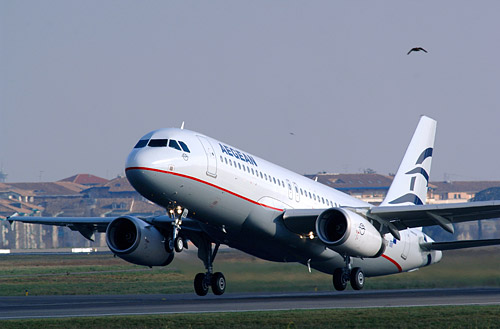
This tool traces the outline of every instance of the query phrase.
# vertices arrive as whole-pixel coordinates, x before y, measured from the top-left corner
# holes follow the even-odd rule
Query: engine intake
[[[317,234],[319,239],[331,249],[339,253],[345,254],[349,256],[374,258],[378,257],[384,253],[386,246],[385,240],[378,231],[371,223],[361,216],[348,210],[340,208],[330,208],[321,213],[318,217],[315,224]]]
[[[166,266],[173,260],[174,254],[167,251],[165,243],[165,237],[155,227],[144,221],[138,218],[130,216],[125,216],[114,219],[108,226],[106,232],[106,241],[110,250],[119,257],[134,264],[149,266]]]

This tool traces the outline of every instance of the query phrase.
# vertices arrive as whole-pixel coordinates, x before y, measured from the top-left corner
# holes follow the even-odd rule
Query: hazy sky
[[[431,180],[468,180],[473,179],[500,180],[500,1],[290,1],[16,1],[0,0],[0,162],[10,182],[59,180],[77,173],[91,173],[108,179],[123,173],[126,156],[139,138],[147,132],[157,128],[178,126],[185,120],[186,128],[201,132],[300,173],[333,172],[358,172],[370,167],[382,174],[396,171],[421,113],[439,120]],[[428,53],[405,54],[414,46],[426,47]]]

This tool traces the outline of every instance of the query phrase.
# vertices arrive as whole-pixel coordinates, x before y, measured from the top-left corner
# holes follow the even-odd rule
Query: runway
[[[396,307],[403,306],[407,307],[441,305],[500,305],[500,288],[469,288],[467,289],[439,289],[356,291],[336,292],[306,293],[228,293],[222,296],[209,295],[204,297],[199,297],[193,294],[154,295],[118,295],[74,296],[40,296],[0,297],[0,319],[56,318],[121,315],[169,314],[178,313],[231,312],[306,309],[370,308],[379,307]]]

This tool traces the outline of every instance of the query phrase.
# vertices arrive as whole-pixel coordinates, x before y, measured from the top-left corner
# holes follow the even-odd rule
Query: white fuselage
[[[148,199],[166,208],[178,204],[189,209],[189,216],[201,222],[205,232],[215,240],[259,257],[274,261],[301,262],[326,273],[332,273],[335,268],[344,266],[343,257],[317,240],[291,233],[280,221],[280,217],[285,209],[324,209],[336,207],[367,208],[371,205],[334,189],[206,136],[187,130],[170,128],[157,130],[145,135],[129,155],[126,165],[127,177],[136,190]],[[353,259],[354,266],[361,266],[367,276],[382,275],[406,271],[437,262],[441,259],[441,251],[423,252],[418,245],[425,240],[433,241],[418,229],[401,230],[401,240],[397,241],[390,233],[384,236],[388,242],[387,249],[381,257],[369,259]],[[151,140],[155,140],[156,146],[145,145]],[[165,144],[164,140],[173,140],[178,143]]]

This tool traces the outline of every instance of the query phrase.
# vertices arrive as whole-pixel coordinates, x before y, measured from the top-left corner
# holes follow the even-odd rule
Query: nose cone
[[[134,149],[129,155],[126,161],[126,176],[131,185],[142,195],[147,198],[151,193],[151,186],[150,182],[152,170],[154,170],[155,154],[155,150],[144,148],[140,149]]]
[[[144,151],[146,150],[144,149],[133,149],[128,156],[126,162],[125,166],[127,171],[131,168],[133,168],[148,167],[150,164],[147,156]]]

